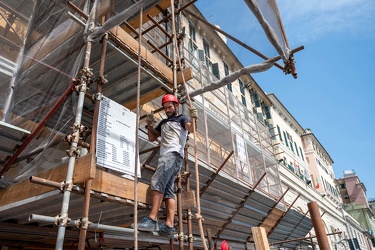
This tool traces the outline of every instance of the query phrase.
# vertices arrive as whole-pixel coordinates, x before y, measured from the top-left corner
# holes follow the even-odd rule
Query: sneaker
[[[168,238],[174,238],[175,231],[176,230],[172,227],[167,226],[164,222],[160,227],[159,230],[159,234]]]
[[[149,217],[145,217],[144,219],[140,221],[137,225],[138,230],[141,231],[151,232],[155,232],[159,231],[158,221],[156,219],[156,221],[152,219]],[[131,227],[134,228],[134,224],[132,224]]]

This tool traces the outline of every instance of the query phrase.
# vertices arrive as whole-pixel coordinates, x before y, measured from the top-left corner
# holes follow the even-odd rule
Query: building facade
[[[363,229],[365,236],[366,241],[368,241],[369,245],[375,246],[374,235],[375,226],[374,219],[374,214],[370,204],[367,199],[365,185],[361,182],[359,178],[356,174],[354,170],[345,170],[342,178],[337,179],[338,185],[343,202],[345,211],[358,221]]]
[[[190,169],[189,173],[197,173],[199,177],[190,179],[191,186],[182,190],[204,186],[195,194],[200,197],[204,226],[211,229],[215,242],[228,241],[232,249],[252,248],[254,240],[249,232],[252,227],[266,227],[268,239],[274,249],[317,249],[316,239],[293,240],[315,235],[306,205],[313,200],[318,202],[331,249],[348,249],[348,238],[354,243],[354,234],[361,249],[368,249],[361,237],[361,227],[340,208],[333,182],[332,160],[312,133],[303,129],[275,95],[267,95],[250,75],[243,75],[226,86],[195,97],[192,104],[200,111],[196,136],[189,139],[186,166],[197,163],[199,169]],[[9,1],[0,5],[7,14],[7,22],[1,22],[3,40],[14,40],[12,44],[1,45],[5,56],[20,70],[15,73],[5,72],[6,84],[14,82],[15,96],[7,121],[22,128],[35,128],[49,108],[70,84],[62,84],[82,76],[80,69],[85,49],[84,37],[85,25],[81,20],[87,18],[81,13],[71,13],[72,6],[68,7],[60,1],[51,0],[37,6],[31,14],[35,17],[22,23],[10,21],[25,18],[20,13],[25,6]],[[82,127],[92,128],[94,107],[92,101],[102,94],[134,111],[138,68],[142,69],[141,80],[141,115],[160,109],[160,97],[173,87],[172,57],[173,53],[171,22],[168,12],[171,1],[161,1],[157,7],[151,5],[142,25],[131,19],[110,30],[110,46],[103,50],[107,54],[105,68],[108,75],[100,95],[92,87],[86,93],[91,99],[83,103]],[[77,101],[74,95],[66,107],[46,125],[46,129],[31,144],[36,150],[30,150],[7,174],[10,186],[0,190],[2,203],[0,207],[1,239],[9,247],[18,245],[20,239],[25,244],[41,244],[51,250],[58,225],[44,221],[40,224],[28,220],[30,213],[54,216],[60,212],[61,189],[43,189],[29,182],[29,177],[34,175],[45,178],[59,177],[63,183],[65,165],[61,165],[62,156],[66,155],[66,147],[60,143],[71,124],[72,111]],[[127,229],[134,221],[134,197],[133,182],[88,160],[76,153],[79,173],[74,175],[74,193],[69,214],[72,220],[81,216],[82,202],[91,202],[90,213],[82,217],[102,224],[106,223],[122,234],[105,233],[98,235],[96,229],[90,231],[86,242],[97,246],[96,237],[106,241],[106,246],[116,248],[132,248],[134,241],[133,234]],[[191,69],[192,73],[187,81],[189,91],[204,87],[244,67],[227,45],[224,37],[196,17],[205,19],[195,6],[191,5],[177,18],[181,57],[184,65],[178,70]],[[139,216],[145,216],[150,202],[147,196],[148,184],[157,160],[157,149],[150,153],[157,145],[147,141],[142,119],[138,138],[142,168],[142,178],[139,184]],[[198,211],[191,200],[186,201],[183,214],[179,212],[180,231],[183,237],[175,237],[182,244],[193,244],[194,249],[201,249],[199,221],[189,218]],[[108,14],[115,15],[134,5],[131,1],[113,1],[114,5],[97,7],[101,18]],[[93,43],[90,65],[95,74],[102,71],[102,43]],[[170,241],[153,236],[140,234],[139,243],[146,249],[151,243],[166,250]],[[78,240],[76,228],[67,228],[66,247],[75,246]],[[142,36],[141,50],[138,50],[138,26],[152,30]],[[89,8],[86,1],[73,1],[82,9]],[[24,45],[18,41],[26,36],[26,29],[29,33]],[[158,120],[164,118],[161,111],[155,115]],[[20,48],[16,53],[12,53],[14,44]],[[181,105],[181,112],[186,112],[187,105]],[[103,74],[91,82],[103,80]],[[194,157],[194,143],[196,147],[197,162]],[[139,57],[141,65],[133,59]],[[25,1],[35,5],[37,1]],[[25,212],[25,205],[31,210]],[[74,88],[79,92],[84,88]],[[14,31],[19,31],[19,38]],[[31,231],[39,233],[34,236]]]

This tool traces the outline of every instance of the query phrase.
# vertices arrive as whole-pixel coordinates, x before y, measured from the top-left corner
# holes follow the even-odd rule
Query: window
[[[224,69],[225,76],[228,76],[229,74],[229,66],[224,62],[223,61]],[[230,83],[228,84],[227,85],[228,90],[232,92],[232,83]]]
[[[258,94],[254,93],[254,103],[256,107],[260,107],[261,106],[260,102],[260,98],[259,98]]]
[[[193,61],[193,57],[194,59],[197,58],[197,52],[198,48],[195,43],[191,40],[189,40],[188,47],[188,49],[190,53],[190,61]]]
[[[224,69],[225,76],[228,76],[229,74],[229,69],[228,65],[224,62],[223,61]]]
[[[195,69],[199,68],[199,64],[198,63],[197,58],[199,58],[198,52],[198,48],[196,44],[196,31],[194,26],[190,21],[189,24],[189,32],[190,38],[188,44],[189,57],[190,57],[189,59],[193,66],[194,66],[193,69],[195,68]]]
[[[239,83],[240,90],[241,94],[242,103],[246,108],[247,104],[246,106],[245,90],[243,83],[240,79],[238,79]]]
[[[189,21],[189,35],[191,40],[195,42],[196,42],[196,31],[194,25],[193,26],[192,22]]]
[[[210,68],[211,64],[210,57],[210,46],[207,40],[203,39],[203,47],[205,55],[205,63],[208,68]]]
[[[212,74],[218,79],[220,79],[219,65],[218,63],[214,63],[213,65],[212,63]]]
[[[227,85],[228,90],[232,92],[232,83],[230,83],[228,84]]]
[[[273,124],[269,124],[269,129],[272,140],[276,140],[275,136],[275,132],[274,129]]]
[[[265,106],[264,109],[265,114],[267,119],[271,119],[270,108],[269,106]]]

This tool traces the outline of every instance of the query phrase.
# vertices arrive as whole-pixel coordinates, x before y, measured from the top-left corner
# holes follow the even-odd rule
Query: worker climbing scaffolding
[[[174,219],[176,207],[174,188],[174,184],[176,176],[180,171],[182,166],[183,161],[185,144],[187,139],[188,132],[193,132],[193,124],[190,120],[198,118],[197,110],[194,108],[189,108],[190,121],[184,114],[178,114],[178,110],[179,104],[177,98],[171,94],[166,94],[162,99],[162,105],[167,118],[162,120],[154,129],[155,118],[152,112],[146,115],[146,128],[148,132],[148,137],[151,142],[156,140],[159,136],[161,137],[160,148],[160,155],[156,171],[151,180],[152,200],[152,207],[149,215],[140,222],[137,227],[139,231],[159,231],[159,233],[173,239],[175,233],[174,224]],[[163,200],[165,201],[167,214],[167,218],[164,224],[159,227],[158,222],[158,213]]]

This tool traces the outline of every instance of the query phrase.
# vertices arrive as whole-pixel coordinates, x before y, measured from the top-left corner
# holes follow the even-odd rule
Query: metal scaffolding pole
[[[98,123],[99,111],[100,102],[101,98],[100,98],[102,90],[102,86],[107,82],[104,75],[104,70],[106,55],[107,44],[108,38],[107,32],[103,37],[102,42],[102,48],[100,60],[99,73],[99,79],[97,83],[96,95],[94,97],[95,102],[92,126],[91,140],[90,145],[90,152],[93,158],[92,162],[96,163],[96,139]],[[82,214],[82,223],[80,229],[79,244],[78,249],[83,250],[85,249],[85,243],[87,232],[89,218],[88,217],[89,213],[90,199],[91,188],[92,184],[92,180],[88,180],[85,184],[84,200],[84,204]],[[90,166],[95,168],[97,166]],[[106,19],[108,19],[108,14]]]
[[[75,119],[73,127],[73,139],[68,153],[69,157],[68,168],[66,176],[62,206],[59,219],[58,228],[58,232],[56,244],[55,249],[58,250],[64,249],[63,248],[64,239],[66,227],[68,224],[68,214],[70,197],[73,185],[73,180],[72,180],[75,162],[76,158],[78,155],[77,149],[78,143],[79,138],[82,131],[82,127],[81,123],[83,106],[86,92],[89,83],[92,77],[92,73],[89,67],[91,53],[92,47],[92,42],[88,40],[86,42],[86,48],[83,69],[81,69],[80,74],[81,78],[79,79],[80,83],[76,88],[79,93],[75,115]],[[95,24],[97,1],[95,1],[90,14],[91,18],[88,19],[88,32],[92,32]]]
[[[134,229],[105,225],[100,224],[96,223],[91,223],[87,226],[89,230],[104,231],[116,232],[123,233],[134,233]],[[43,222],[46,223],[56,223],[56,221],[60,218],[56,217],[45,216],[41,215],[31,214],[29,217],[29,221]],[[82,220],[69,220],[66,225],[69,226],[73,226],[75,227],[80,225],[81,221]]]

